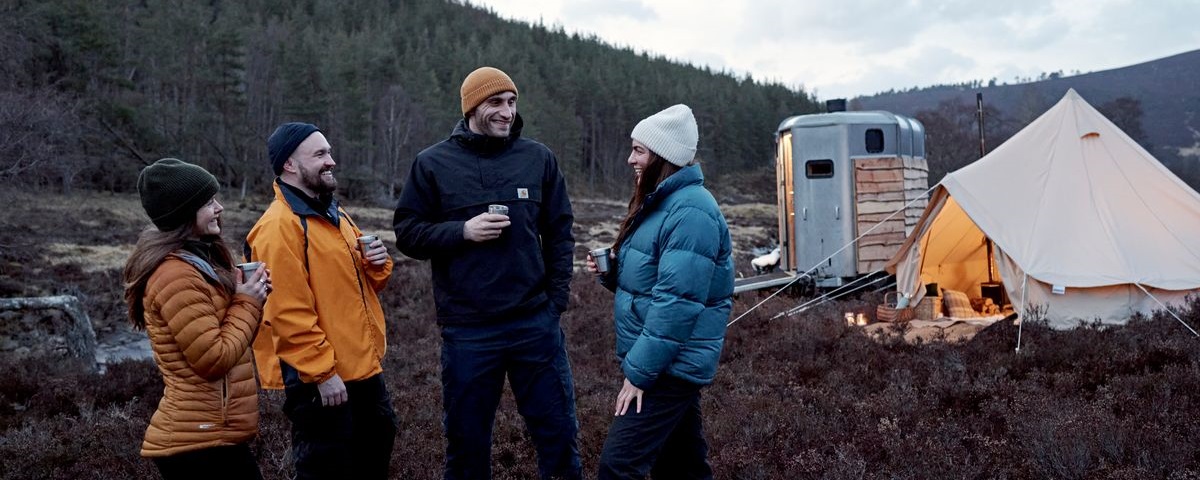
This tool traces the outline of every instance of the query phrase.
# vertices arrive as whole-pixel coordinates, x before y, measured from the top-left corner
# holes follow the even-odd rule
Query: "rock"
[[[5,312],[0,328],[0,350],[16,356],[46,355],[62,358],[64,350],[68,355],[89,360],[93,366],[96,353],[96,335],[91,323],[79,300],[73,296],[0,298],[0,312]],[[18,346],[9,350],[5,350],[6,342],[15,342]]]

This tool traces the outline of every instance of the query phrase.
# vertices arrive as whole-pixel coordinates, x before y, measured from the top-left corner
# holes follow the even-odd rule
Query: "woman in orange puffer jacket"
[[[146,330],[166,388],[146,433],[140,454],[154,460],[164,478],[262,479],[256,460],[247,443],[258,433],[257,387],[250,347],[262,316],[262,305],[272,286],[265,265],[244,281],[220,235],[220,214],[223,209],[215,196],[219,186],[215,178],[201,167],[173,159],[162,159],[143,169],[137,181],[141,202],[155,227],[144,230],[124,268],[125,298],[134,327]]]

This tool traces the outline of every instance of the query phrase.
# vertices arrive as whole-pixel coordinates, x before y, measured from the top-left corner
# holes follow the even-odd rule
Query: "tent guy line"
[[[797,275],[789,282],[780,287],[773,293],[765,299],[761,301],[728,323],[727,327],[731,326],[739,321],[745,316],[793,285],[803,278],[811,278],[811,274],[823,263],[833,258],[846,249],[854,245],[861,239],[869,234],[877,228],[892,219],[898,214],[904,212],[907,208],[921,200],[927,198],[930,193],[936,186],[928,189],[900,208],[881,220],[828,256],[817,262],[803,273]],[[877,270],[864,277],[865,278],[878,273],[883,270]],[[776,316],[771,318],[776,318],[780,315]]]
[[[1156,302],[1159,306],[1187,328],[1195,337],[1200,337],[1200,333],[1198,333],[1172,310],[1152,294],[1139,283],[1133,283],[1148,296]]]
[[[833,291],[810,300],[800,305],[779,313],[772,317],[771,320],[787,316],[792,316],[807,310],[813,306],[819,305],[829,301],[836,300],[880,282],[888,277],[873,277],[884,270],[880,269],[858,278],[853,281],[835,289]],[[884,289],[894,287],[896,283],[892,282],[878,290],[876,292]],[[867,282],[862,285],[855,286],[861,282]]]

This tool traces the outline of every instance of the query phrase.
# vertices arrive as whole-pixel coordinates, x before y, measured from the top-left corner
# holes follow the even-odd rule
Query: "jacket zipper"
[[[365,317],[371,319],[370,309],[367,304],[364,281],[363,277],[365,266],[361,263],[366,257],[355,258],[350,245],[346,240],[343,234],[343,242],[346,247],[354,267],[360,291],[360,302],[362,306]],[[368,336],[372,339],[372,350],[374,350],[375,338],[376,336],[372,328],[371,322],[364,322],[364,328],[367,332]],[[379,354],[379,360],[383,359]]]
[[[227,414],[228,407],[229,385],[228,379],[229,374],[227,373],[222,379],[222,404],[221,412],[222,418],[221,418],[223,426],[227,426],[228,422],[228,412]]]

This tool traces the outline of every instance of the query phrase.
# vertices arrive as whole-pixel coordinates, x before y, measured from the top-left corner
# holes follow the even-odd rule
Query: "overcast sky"
[[[1015,77],[1035,77],[1044,72],[1098,71],[1135,64],[1200,48],[1200,0],[993,0],[989,1],[845,0],[467,0],[472,4],[490,7],[502,17],[562,26],[569,32],[592,33],[610,43],[693,63],[805,89],[823,99],[867,95],[888,89],[992,79],[1013,84]]]

